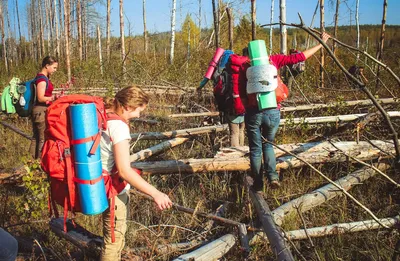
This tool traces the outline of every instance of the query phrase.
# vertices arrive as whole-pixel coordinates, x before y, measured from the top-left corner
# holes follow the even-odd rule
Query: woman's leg
[[[125,245],[125,235],[127,228],[128,209],[129,201],[129,195],[126,193],[124,193],[115,197],[115,227],[114,231],[115,237],[115,243],[112,242],[111,233],[110,210],[111,209],[107,209],[103,214],[103,232],[104,242],[101,255],[101,261],[116,261],[121,259],[121,253]]]
[[[280,112],[277,108],[273,110],[268,110],[264,111],[264,120],[262,128],[263,137],[270,142],[274,142],[276,134],[278,130],[280,121]],[[263,142],[263,150],[264,168],[266,171],[269,181],[279,180],[279,176],[276,170],[276,156],[272,145],[268,144],[270,143]]]
[[[257,113],[251,114],[249,113],[245,115],[245,120],[250,152],[250,162],[252,175],[254,179],[253,188],[257,191],[261,191],[263,188],[263,172],[261,169],[262,153],[261,130],[260,131],[261,123],[261,117],[262,117],[261,113]]]

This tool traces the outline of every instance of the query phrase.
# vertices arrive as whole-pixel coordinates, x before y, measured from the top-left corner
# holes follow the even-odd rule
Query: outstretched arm
[[[304,55],[307,60],[310,57],[320,49],[322,48],[322,44],[319,44],[311,48],[304,51],[303,52]],[[322,41],[326,43],[329,38],[330,38],[330,35],[325,32],[322,35]]]
[[[172,205],[172,203],[168,196],[158,190],[141,177],[138,172],[131,168],[130,164],[129,155],[129,140],[124,140],[117,143],[113,146],[115,159],[115,163],[117,167],[118,173],[121,177],[131,185],[141,191],[151,196],[154,200],[160,210],[169,209]]]

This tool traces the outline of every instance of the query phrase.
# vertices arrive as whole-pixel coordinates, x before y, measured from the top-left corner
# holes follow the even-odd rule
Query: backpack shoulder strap
[[[47,90],[49,85],[49,81],[48,77],[47,77],[43,75],[39,76],[37,76],[34,78],[34,82],[36,85],[36,80],[41,79],[45,79],[46,85],[46,90]]]

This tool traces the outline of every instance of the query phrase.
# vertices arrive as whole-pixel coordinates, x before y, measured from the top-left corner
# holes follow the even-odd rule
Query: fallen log
[[[359,105],[371,105],[373,104],[371,100],[356,100],[354,101],[346,101],[333,103],[321,104],[314,104],[302,105],[290,107],[282,107],[280,112],[289,112],[298,111],[315,110],[324,108],[341,107],[345,107]],[[203,112],[199,113],[191,113],[175,114],[171,114],[167,116],[171,118],[186,117],[191,117],[214,116],[219,116],[219,112]],[[383,99],[378,99],[378,103],[385,104],[398,103],[400,100],[396,98],[397,99],[391,98],[385,98]]]
[[[220,158],[190,159],[145,162],[132,162],[131,166],[142,170],[144,174],[161,174],[184,173],[193,173],[217,171],[246,171],[250,169],[250,162],[248,158],[235,158],[224,157]],[[388,155],[382,153],[381,149],[385,151],[394,152],[394,147],[392,143],[384,141],[375,140],[371,143],[362,141],[358,144],[355,142],[339,142],[333,143],[340,149],[360,160],[371,160],[380,157],[388,157]],[[312,164],[331,162],[344,162],[348,160],[346,156],[333,147],[329,142],[312,143],[313,147],[309,144],[304,146],[308,148],[303,152],[297,154]],[[299,167],[305,164],[292,156],[284,156],[277,159],[277,169],[283,169]]]
[[[289,247],[287,245],[282,234],[274,222],[270,209],[268,205],[261,194],[255,192],[251,189],[249,189],[250,198],[255,206],[258,216],[261,221],[264,232],[270,242],[270,246],[272,250],[275,255],[277,260],[284,260],[289,261],[294,259]]]
[[[235,236],[231,234],[227,234],[199,248],[194,251],[180,256],[172,260],[177,261],[189,261],[193,260],[200,261],[212,261],[217,260],[223,256],[233,247],[236,242]]]
[[[131,155],[130,157],[130,161],[132,162],[142,160],[150,157],[151,156],[158,154],[168,149],[176,146],[186,142],[190,138],[176,138],[171,140],[165,141],[161,143],[146,149],[140,151]]]
[[[27,134],[21,130],[14,126],[6,122],[2,121],[0,121],[0,125],[1,124],[5,127],[10,129],[20,135],[29,140],[32,140],[33,139],[32,135]]]
[[[379,219],[379,224],[377,221],[373,220],[360,221],[347,223],[339,223],[321,227],[308,228],[307,231],[309,237],[313,238],[350,233],[374,230],[383,228],[380,223],[385,225],[388,227],[394,227],[400,223],[400,217],[397,216],[392,218],[385,218]],[[284,233],[286,238],[290,240],[303,240],[308,238],[304,229],[300,229],[298,230],[288,231]],[[257,232],[254,237],[252,243],[261,240],[267,241],[268,239],[263,232]]]
[[[169,139],[179,137],[185,137],[193,135],[208,133],[213,132],[218,132],[223,131],[228,129],[228,125],[226,124],[222,124],[224,125],[218,125],[203,127],[187,129],[170,131],[166,132],[151,132],[139,133],[131,134],[131,138],[134,140],[146,140],[165,139]]]
[[[272,211],[272,214],[276,224],[280,226],[283,222],[285,217],[296,211],[297,209],[302,212],[305,212],[315,207],[320,205],[329,200],[339,195],[343,195],[333,184],[328,184],[310,193],[308,193],[298,198],[288,202],[284,204]],[[369,167],[365,167],[352,173],[335,181],[338,184],[347,191],[351,189],[355,185],[363,182],[372,176],[376,175],[376,171]],[[381,170],[385,170],[391,167],[387,164],[379,164],[377,167]]]
[[[338,123],[342,122],[353,121],[366,116],[368,114],[366,113],[362,113],[358,114],[341,115],[331,116],[313,117],[301,118],[297,118],[286,120],[288,119],[281,119],[280,124],[280,126],[289,123],[297,124],[304,123],[312,124],[325,123]],[[393,118],[397,117],[400,117],[400,111],[390,111],[386,113],[391,117]]]

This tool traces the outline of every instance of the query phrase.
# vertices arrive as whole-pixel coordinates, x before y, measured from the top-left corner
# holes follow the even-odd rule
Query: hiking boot
[[[280,180],[275,180],[271,181],[270,185],[272,189],[278,189],[281,185],[279,181]]]

